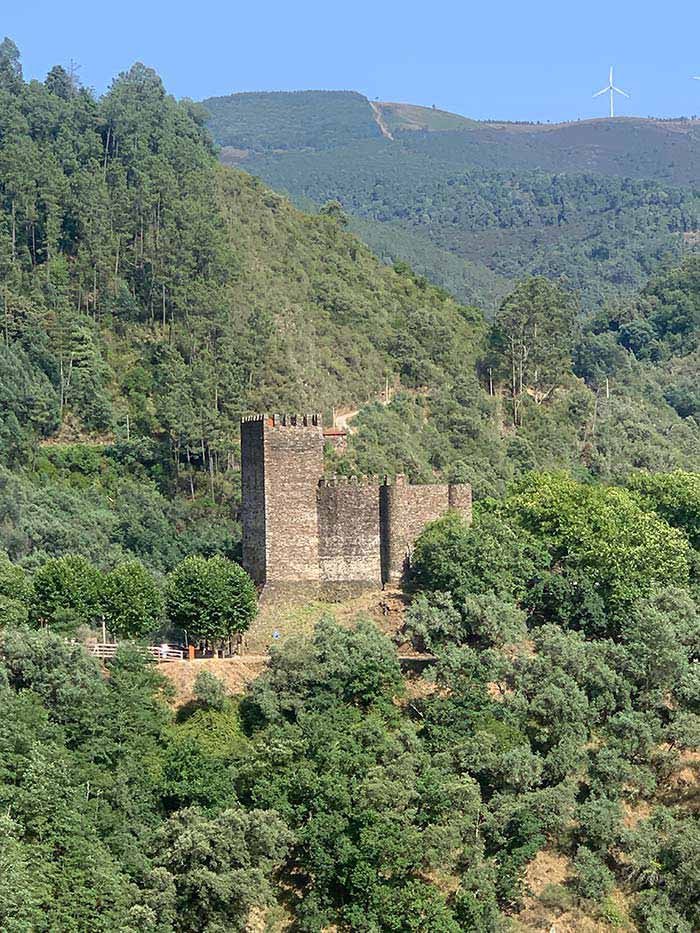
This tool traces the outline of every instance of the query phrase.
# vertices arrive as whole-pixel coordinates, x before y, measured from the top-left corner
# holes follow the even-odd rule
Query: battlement
[[[329,478],[322,478],[319,482],[319,488],[332,488],[348,486],[368,487],[373,487],[378,489],[381,484],[380,477],[376,475],[369,476],[365,475],[349,475],[335,474]]]
[[[274,428],[285,427],[311,427],[318,428],[322,427],[322,415],[318,413],[307,414],[272,413],[268,414],[256,414],[244,416],[240,419],[242,424],[256,423],[262,423],[266,426]]]

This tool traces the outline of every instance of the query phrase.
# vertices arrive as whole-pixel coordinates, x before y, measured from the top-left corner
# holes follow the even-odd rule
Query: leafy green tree
[[[417,585],[427,589],[447,592],[461,599],[468,595],[494,592],[505,599],[519,598],[525,591],[526,583],[538,570],[547,566],[549,562],[547,552],[539,541],[516,523],[510,523],[499,515],[489,512],[477,512],[473,525],[469,526],[459,514],[452,513],[430,524],[418,538],[412,558],[412,575]]]
[[[0,87],[7,90],[16,90],[21,86],[22,80],[22,70],[19,51],[15,43],[9,37],[5,37],[0,44]]]
[[[76,92],[74,81],[67,71],[61,65],[55,65],[49,72],[45,80],[45,87],[52,93],[65,100],[70,99]]]
[[[11,562],[6,553],[0,552],[0,616],[5,624],[15,625],[27,622],[32,599],[32,583],[31,579],[24,569]]]
[[[140,561],[135,560],[122,563],[104,575],[100,588],[99,599],[102,612],[109,630],[116,635],[128,638],[138,638],[144,636],[158,628],[162,619],[164,602],[161,590],[153,577]]]
[[[38,930],[44,928],[45,918],[42,905],[48,894],[48,889],[37,877],[36,872],[32,870],[32,851],[20,841],[21,828],[9,816],[3,815],[0,819],[0,871],[4,880],[0,894],[0,927],[8,933],[25,933],[30,930]]]
[[[679,471],[668,474],[651,474],[647,472],[638,472],[631,475],[627,482],[627,487],[639,495],[644,504],[655,511],[671,525],[684,531],[693,547],[700,551],[700,474]]]
[[[579,630],[592,637],[605,635],[608,630],[605,602],[594,580],[585,573],[569,570],[558,569],[539,574],[529,588],[524,600],[524,606],[528,612],[528,620],[531,625],[538,625],[552,623],[568,628]]]
[[[685,536],[653,513],[642,508],[633,495],[622,489],[585,486],[564,475],[535,475],[520,481],[506,503],[506,512],[530,533],[538,537],[550,552],[554,566],[585,576],[597,589],[610,615],[622,612],[657,587],[688,584],[690,551]]]
[[[168,578],[166,594],[166,609],[169,619],[173,624],[186,630],[191,640],[204,640],[212,642],[220,642],[246,630],[257,610],[257,596],[255,588],[250,578],[240,565],[220,557],[209,558],[189,557],[177,566]]]
[[[35,622],[59,630],[69,631],[80,625],[95,625],[101,617],[101,602],[102,574],[86,558],[70,553],[64,557],[48,559],[33,575],[33,596],[32,617]]]
[[[601,860],[589,849],[581,845],[577,850],[573,865],[575,872],[574,884],[581,897],[593,900],[600,903],[611,890],[614,883],[613,875]]]
[[[491,340],[500,373],[509,386],[513,407],[513,420],[516,425],[522,421],[521,409],[525,392],[530,389],[537,403],[542,403],[560,385],[571,369],[576,328],[577,306],[575,299],[560,286],[541,276],[524,279],[503,302],[496,315]]]
[[[228,707],[229,701],[224,683],[212,673],[203,669],[196,676],[193,689],[196,702],[206,709],[222,712]]]
[[[177,912],[174,929],[181,931],[246,930],[250,908],[268,906],[273,898],[271,879],[274,869],[284,860],[289,842],[289,833],[275,812],[232,808],[210,817],[195,809],[183,810],[171,817],[160,830],[156,842],[158,863],[170,873],[175,884]]]
[[[311,638],[290,638],[281,647],[272,649],[268,670],[254,682],[241,710],[244,720],[258,728],[265,723],[282,723],[296,720],[304,711],[319,711],[343,702],[361,709],[391,708],[394,697],[402,692],[403,683],[394,647],[388,639],[380,634],[371,622],[362,619],[354,630],[345,629],[329,618],[324,618],[317,625]]]

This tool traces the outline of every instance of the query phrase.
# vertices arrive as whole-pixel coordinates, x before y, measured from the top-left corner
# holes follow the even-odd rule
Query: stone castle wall
[[[405,476],[398,475],[393,484],[386,484],[380,489],[382,525],[382,561],[384,582],[399,582],[408,568],[415,541],[427,523],[440,517],[450,508],[457,508],[471,523],[472,506],[471,487],[466,484],[446,484],[412,485],[408,483]]]
[[[321,580],[325,582],[364,582],[376,586],[381,584],[379,485],[378,478],[370,481],[344,477],[328,481],[322,480],[317,492],[319,549],[319,557]]]
[[[399,582],[406,570],[415,540],[426,524],[454,507],[471,521],[471,487],[465,484],[410,485],[402,475],[395,482],[350,478],[323,479],[323,434],[320,416],[260,416],[241,420],[243,556],[244,566],[258,584],[279,589],[282,585],[317,584],[322,588],[337,584],[377,586],[384,582]]]

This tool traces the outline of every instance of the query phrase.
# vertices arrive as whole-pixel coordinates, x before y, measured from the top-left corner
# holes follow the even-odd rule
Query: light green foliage
[[[116,636],[128,638],[137,638],[147,635],[157,629],[162,619],[163,607],[163,599],[160,588],[148,570],[138,561],[126,561],[105,574],[100,586],[100,604],[108,629]]]
[[[669,474],[632,473],[627,484],[630,489],[638,494],[646,505],[652,508],[670,524],[684,532],[695,549],[700,551],[700,474],[677,471]]]
[[[220,642],[246,630],[257,610],[257,593],[249,576],[239,565],[220,557],[209,558],[190,557],[177,566],[168,579],[166,593],[166,611],[172,624],[187,631],[191,641],[202,640],[210,642]]]
[[[487,645],[502,645],[520,640],[526,632],[525,613],[513,603],[507,602],[492,593],[465,596],[455,603],[449,594],[438,591],[429,595],[419,593],[411,604],[405,616],[405,625],[400,637],[408,637],[419,649],[431,651],[442,645],[463,644],[471,639],[477,639]]]
[[[273,870],[284,858],[289,838],[284,826],[273,812],[230,808],[211,818],[196,810],[183,810],[169,819],[160,830],[157,842],[160,853],[157,862],[169,872],[173,879],[177,912],[173,929],[179,931],[245,930],[248,913],[252,906],[266,906],[272,899],[270,876]]]
[[[623,489],[581,485],[566,476],[534,475],[516,486],[506,505],[506,513],[543,542],[548,548],[555,566],[573,569],[585,575],[598,589],[610,613],[622,612],[636,600],[650,593],[656,587],[688,584],[690,553],[685,536],[652,513],[640,507],[634,496]]]
[[[58,558],[50,558],[33,574],[32,618],[35,623],[56,629],[69,631],[80,625],[96,625],[101,617],[101,600],[102,574],[83,556],[73,554]]]

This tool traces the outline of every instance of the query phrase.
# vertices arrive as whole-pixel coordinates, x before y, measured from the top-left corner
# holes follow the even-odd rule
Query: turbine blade
[[[629,99],[630,95],[628,93],[614,86],[612,88],[613,92],[614,91],[621,94]]]
[[[695,80],[699,80],[700,82],[700,76],[693,76],[694,81]]]
[[[606,87],[593,95],[594,98],[602,95],[603,94],[608,93],[610,89],[610,87]]]

